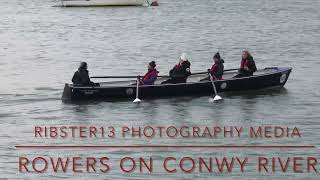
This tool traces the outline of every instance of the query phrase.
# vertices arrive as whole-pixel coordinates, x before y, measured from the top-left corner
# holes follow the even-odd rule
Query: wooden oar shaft
[[[214,91],[215,95],[217,95],[217,91],[212,77],[213,77],[211,73],[208,71],[208,74],[210,78],[210,80],[212,84]]]
[[[94,76],[89,78],[98,79],[109,79],[107,78],[112,79],[136,79],[137,76]],[[158,77],[162,77],[166,78],[170,76],[156,76]]]
[[[141,101],[139,98],[139,88],[140,80],[140,76],[138,76],[136,82],[136,99],[132,102],[135,103],[140,103]]]
[[[135,78],[136,80],[137,76],[92,76],[94,77],[89,77],[92,78],[98,79],[107,78],[113,78],[115,79],[120,78],[118,79],[125,78]]]
[[[121,79],[130,78],[135,79],[138,77],[136,76],[94,76],[90,78],[99,79],[109,79],[107,78],[114,79]],[[200,73],[195,73],[191,74],[191,76],[194,75],[206,74],[209,72],[198,72]],[[224,72],[239,70],[237,69],[226,69],[228,70],[224,70]],[[161,77],[164,78],[169,78],[169,76],[157,76],[161,78]]]
[[[89,0],[61,0],[62,2],[65,1],[91,1]]]

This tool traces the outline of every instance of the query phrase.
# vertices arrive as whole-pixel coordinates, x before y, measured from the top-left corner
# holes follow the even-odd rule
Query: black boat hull
[[[259,75],[249,76],[251,77],[233,78],[215,81],[214,83],[218,92],[224,92],[243,91],[256,90],[275,87],[283,87],[286,83],[288,79],[291,72],[292,68],[274,68],[275,70],[271,72]],[[109,100],[114,99],[127,98],[134,99],[136,92],[136,85],[116,86],[85,87],[76,87],[66,83],[62,97],[62,101],[95,99],[102,100]],[[202,95],[209,95],[214,93],[211,81],[204,81],[200,82],[195,82],[176,84],[159,84],[148,86],[139,86],[139,97],[142,98],[165,97],[172,96],[179,96]]]

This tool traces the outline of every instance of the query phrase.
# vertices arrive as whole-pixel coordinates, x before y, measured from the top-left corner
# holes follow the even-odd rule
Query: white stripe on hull
[[[146,0],[62,0],[62,5],[67,7],[74,6],[140,6],[146,3]]]

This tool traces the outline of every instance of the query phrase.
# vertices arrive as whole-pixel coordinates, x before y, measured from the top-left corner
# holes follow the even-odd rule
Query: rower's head
[[[182,55],[180,57],[179,63],[182,64],[183,62],[188,61],[186,53],[182,53]]]
[[[149,5],[154,6],[159,6],[159,4],[157,0],[153,0],[151,4]]]
[[[149,62],[148,66],[148,70],[153,70],[156,66],[156,65],[155,61],[150,61],[152,62]]]
[[[250,55],[251,56],[248,50],[244,50],[242,54],[242,58],[243,60],[248,59],[249,59]]]
[[[221,58],[219,52],[217,52],[213,57],[214,62],[217,63],[221,60]]]
[[[83,69],[87,70],[88,66],[86,62],[81,62],[79,68],[79,69]]]

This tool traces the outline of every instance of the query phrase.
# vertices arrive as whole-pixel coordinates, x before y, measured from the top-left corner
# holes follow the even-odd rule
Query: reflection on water
[[[243,91],[233,92],[229,92],[223,93],[229,98],[235,98],[252,99],[262,97],[269,97],[284,96],[288,95],[289,92],[287,88],[285,87],[280,87],[282,88],[266,89],[251,91]]]

